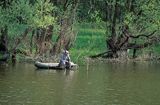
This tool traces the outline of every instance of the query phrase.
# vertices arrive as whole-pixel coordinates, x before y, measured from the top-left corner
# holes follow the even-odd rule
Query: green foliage
[[[64,4],[62,1],[59,5],[53,6],[55,5],[49,1],[51,0],[34,0],[32,4],[27,0],[13,0],[7,8],[3,8],[0,5],[0,29],[7,25],[9,32],[10,38],[14,38],[14,36],[18,35],[23,32],[26,28],[31,27],[33,28],[46,27],[50,25],[54,25],[54,29],[56,29],[56,35],[59,31],[59,24],[56,23],[63,18],[67,18],[71,17],[72,13],[72,0],[69,0],[69,4],[67,4],[68,7],[64,10]],[[108,37],[111,33],[111,28],[112,24],[115,6],[117,0],[80,0],[77,13],[76,15],[80,22],[82,23],[78,25],[79,32],[77,38],[73,47],[72,51],[75,52],[75,57],[79,50],[81,50],[79,56],[83,56],[95,53],[104,51],[106,47],[105,38],[105,32],[109,32],[107,34]],[[138,1],[134,0],[133,9],[129,10],[126,5],[126,1],[122,0],[118,0],[118,7],[119,13],[116,19],[116,34],[121,35],[122,33],[122,27],[127,24],[129,27],[129,31],[134,35],[143,33],[147,34],[155,30],[159,30],[160,24],[160,0],[148,0],[150,1],[142,0]],[[137,39],[137,43],[143,43],[145,39]],[[111,8],[107,9],[107,2],[110,7]],[[57,37],[58,36],[54,36],[54,42]],[[94,22],[95,24],[88,23],[86,22]],[[108,14],[112,15],[108,18]],[[105,24],[101,23],[105,21]],[[133,1],[129,0],[127,1]],[[105,27],[108,26],[108,28]]]
[[[55,24],[57,18],[53,17],[53,13],[55,8],[52,3],[49,2],[49,0],[37,0],[33,5],[28,2],[30,1],[26,0],[15,0],[17,1],[12,1],[9,7],[4,9],[3,10],[1,6],[0,9],[0,21],[1,27],[4,27],[6,25],[9,27],[14,27],[21,24],[26,25],[29,27],[36,27],[34,28],[41,27],[46,27],[46,26]]]
[[[157,3],[157,0],[153,0],[149,2],[146,2],[143,0],[139,1],[138,1],[134,4],[136,4],[135,9],[136,13],[131,12],[127,13],[124,14],[126,14],[125,17],[124,23],[128,25],[129,25],[130,28],[132,32],[136,34],[137,33],[145,33],[143,32],[147,33],[151,32],[155,30],[159,30],[160,24],[160,4],[159,0]],[[142,12],[138,15],[136,14],[141,11]]]
[[[125,24],[130,25],[131,22],[133,22],[134,15],[131,13],[129,13],[125,15],[124,25]]]
[[[56,20],[56,19],[57,18],[53,17],[53,13],[55,9],[55,6],[54,8],[53,4],[50,3],[49,0],[36,0],[38,1],[34,4],[33,9],[33,16],[30,22],[28,22],[32,25],[30,26],[37,27],[44,27],[55,24]]]
[[[10,18],[9,15],[8,10],[3,9],[0,5],[0,25],[1,23],[0,28],[1,28],[5,26],[6,25],[8,25],[9,19]]]
[[[27,24],[30,19],[32,18],[33,10],[32,12],[33,7],[29,4],[29,1],[25,0],[16,0],[18,1],[13,1],[11,6],[10,7],[10,13],[11,11],[10,15],[11,15],[13,19],[11,20],[14,22],[16,22],[20,24]]]
[[[145,12],[144,13],[146,19],[144,20],[148,20],[148,23],[145,25],[147,25],[147,29],[150,30],[157,30],[160,26],[160,2],[158,1],[157,3],[157,0],[152,0],[149,4],[145,4],[142,8]]]
[[[100,16],[98,15],[100,15],[100,11],[94,11],[94,13],[91,13],[91,20],[97,23],[103,22],[102,21],[102,20]]]
[[[1,14],[0,12],[1,16],[0,23],[1,23],[1,27],[5,26],[5,25],[9,26],[13,27],[11,26],[15,26],[19,24],[25,24],[29,21],[28,20],[32,18],[31,15],[33,14],[31,5],[29,4],[28,0],[16,0],[18,1],[13,1],[9,7],[4,9],[1,8]]]

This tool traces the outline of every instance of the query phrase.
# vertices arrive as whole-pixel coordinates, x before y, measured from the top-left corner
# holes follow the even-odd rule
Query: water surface
[[[148,62],[135,62],[137,63],[131,62],[133,63],[99,63],[80,66],[78,70],[67,71],[63,70],[62,71],[50,70],[36,70],[33,64],[28,64],[20,63],[14,66],[3,66],[5,65],[0,66],[0,105],[160,105],[160,63]]]

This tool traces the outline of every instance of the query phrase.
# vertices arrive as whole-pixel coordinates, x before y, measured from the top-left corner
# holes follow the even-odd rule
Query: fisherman
[[[70,60],[69,51],[65,50],[64,50],[60,58],[59,66],[63,68],[70,68],[71,67]]]

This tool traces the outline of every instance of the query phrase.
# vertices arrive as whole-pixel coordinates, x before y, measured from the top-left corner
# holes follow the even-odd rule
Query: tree
[[[63,49],[65,49],[69,50],[72,44],[72,40],[74,40],[74,39],[76,35],[75,35],[76,33],[74,31],[73,26],[75,22],[77,7],[78,9],[79,0],[61,0],[63,1],[59,1],[57,4],[61,12],[60,15],[58,15],[60,26],[60,30],[58,38],[57,37],[56,42],[53,47],[51,51],[53,55],[57,54],[58,53]]]
[[[37,1],[31,3],[27,0],[18,0],[14,1],[10,1],[8,6],[8,3],[6,7],[6,1],[3,2],[5,5],[0,7],[0,19],[1,27],[0,25],[2,35],[1,36],[1,45],[4,45],[2,40],[4,40],[5,39],[7,43],[7,39],[3,37],[8,35],[9,32],[9,37],[15,38],[13,39],[15,40],[14,44],[11,45],[13,46],[5,46],[7,50],[8,48],[9,50],[9,51],[14,57],[16,54],[18,45],[22,44],[22,41],[24,41],[28,35],[31,30],[33,31],[37,30],[44,30],[44,34],[42,31],[40,31],[40,34],[41,36],[37,38],[37,37],[33,34],[31,38],[36,37],[37,40],[39,40],[38,38],[43,39],[41,42],[42,43],[47,40],[51,40],[52,30],[53,29],[52,26],[53,25],[56,23],[56,19],[55,18],[52,14],[54,11],[55,7],[51,4],[49,0],[45,0]],[[7,45],[9,45],[14,42],[11,41],[13,40],[9,40],[10,44]],[[38,49],[42,48],[41,47],[40,45]],[[36,43],[35,43],[36,45],[38,44]],[[18,37],[17,35],[18,33]],[[24,34],[21,34],[22,33]]]
[[[107,30],[107,36],[106,43],[108,48],[108,52],[101,54],[100,55],[100,56],[116,58],[121,56],[122,55],[126,56],[127,52],[128,49],[132,49],[136,50],[144,48],[149,46],[155,43],[159,42],[159,36],[155,35],[158,33],[159,29],[159,23],[160,19],[159,15],[160,11],[160,5],[159,7],[160,2],[156,0],[142,0],[138,1],[134,0],[109,0],[105,1],[101,1],[106,3],[105,15],[106,19],[103,19],[106,21],[107,27],[106,32]]]
[[[18,50],[18,52],[24,52],[19,50],[18,49],[18,47],[23,45],[29,41],[24,41],[30,39],[29,44],[25,45],[29,47],[31,53],[35,52],[36,55],[42,55],[49,51],[50,51],[51,55],[55,55],[59,54],[62,49],[67,49],[69,50],[71,46],[76,34],[73,27],[74,23],[75,23],[76,11],[78,7],[79,0],[61,0],[63,1],[57,0],[19,0],[13,1],[11,0],[8,4],[8,0],[3,0],[2,5],[0,8],[0,22],[1,24],[0,29],[1,27],[3,33],[6,32],[2,36],[3,39],[1,41],[6,38],[3,36],[9,34],[9,38],[10,37],[14,38],[15,42],[12,46],[6,46],[7,44],[6,45],[2,44],[0,44],[7,48],[3,48],[5,49],[9,49],[9,51],[15,55],[17,51]],[[54,33],[55,35],[55,30],[59,30],[58,35],[58,36],[55,43],[54,44],[52,40]],[[12,43],[12,40],[9,40],[9,45]],[[36,51],[32,50],[36,48]]]

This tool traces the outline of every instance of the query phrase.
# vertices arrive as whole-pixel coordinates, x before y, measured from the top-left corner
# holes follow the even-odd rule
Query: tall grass
[[[85,57],[92,55],[97,54],[106,50],[106,46],[105,39],[106,38],[105,33],[105,24],[103,23],[99,24],[91,23],[79,23],[78,25],[77,23],[78,34],[75,42],[74,45],[71,50],[71,57],[75,62],[84,61],[82,60],[86,58]]]
[[[71,50],[71,56],[74,62],[80,62],[80,63],[85,60],[82,59],[84,59],[88,56],[97,54],[103,52],[107,50],[106,43],[106,32],[105,23],[95,24],[97,23],[79,23],[81,24],[77,24],[78,32],[78,34],[74,45],[72,49]],[[152,53],[155,57],[160,55],[160,42],[159,44],[153,45],[143,49],[139,50],[137,50],[137,56],[142,56],[147,54],[148,55]],[[130,50],[129,56],[132,57],[133,55],[133,50]],[[137,44],[138,43],[142,43],[145,41],[143,40],[138,40]]]

